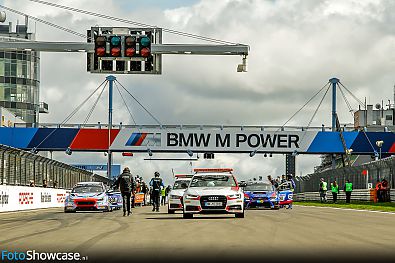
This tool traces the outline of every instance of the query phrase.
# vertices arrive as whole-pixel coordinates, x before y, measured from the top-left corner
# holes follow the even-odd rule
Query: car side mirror
[[[243,182],[241,182],[240,184],[239,182],[239,187],[242,187],[243,188],[247,186],[247,183]]]

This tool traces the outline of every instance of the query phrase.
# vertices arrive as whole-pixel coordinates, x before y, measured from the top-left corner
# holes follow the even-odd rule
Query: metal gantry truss
[[[156,54],[190,55],[238,55],[242,56],[242,63],[238,65],[238,72],[246,72],[246,59],[249,52],[249,46],[241,44],[231,45],[220,45],[198,44],[151,44],[151,53]],[[18,50],[50,52],[84,52],[93,53],[95,48],[94,43],[78,42],[64,42],[58,41],[54,42],[46,41],[37,41],[9,39],[5,41],[7,38],[3,37],[0,42],[0,49],[7,50]]]
[[[240,44],[236,45],[220,45],[198,44],[152,44],[152,53],[157,54],[169,54],[202,55],[236,55],[247,56],[249,52],[249,46]],[[47,52],[94,52],[94,43],[78,42],[69,42],[31,41],[5,41],[3,37],[0,42],[0,49],[11,50],[26,50],[31,51],[31,50]]]

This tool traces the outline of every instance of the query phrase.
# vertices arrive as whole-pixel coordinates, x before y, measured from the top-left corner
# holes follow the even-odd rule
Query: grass
[[[359,201],[351,201],[350,205],[344,202],[339,202],[335,204],[331,202],[323,203],[318,202],[320,201],[299,201],[293,203],[296,205],[312,206],[327,207],[345,208],[354,209],[369,210],[380,211],[391,212],[395,212],[395,203],[388,202],[384,203],[365,202]]]

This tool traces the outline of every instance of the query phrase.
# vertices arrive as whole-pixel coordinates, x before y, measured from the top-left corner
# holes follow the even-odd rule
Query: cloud
[[[163,124],[174,124],[281,125],[332,77],[337,77],[362,100],[366,96],[371,103],[392,98],[393,74],[395,65],[394,43],[394,19],[395,3],[389,0],[353,1],[280,0],[272,1],[248,0],[194,1],[166,7],[164,3],[148,12],[141,12],[141,8],[112,0],[84,1],[73,0],[66,3],[71,6],[182,31],[250,45],[251,51],[248,60],[248,73],[236,73],[236,65],[241,62],[241,57],[172,55],[163,55],[163,74],[159,76],[123,75],[116,76]],[[105,79],[105,75],[86,73],[85,54],[69,54],[41,53],[41,99],[49,104],[51,114],[40,116],[43,122],[59,122]],[[5,5],[83,33],[92,26],[126,26],[109,21],[35,4],[24,0],[4,0]],[[213,161],[199,161],[193,166],[234,167],[242,177],[272,174],[277,175],[284,173],[284,157],[280,155],[269,159],[236,155],[220,155]],[[129,166],[138,173],[151,174],[157,169],[169,175],[172,167],[187,172],[191,167],[184,163],[144,161],[144,153],[130,159],[115,157],[116,161]],[[78,37],[37,24],[37,36],[38,40],[86,41]],[[328,96],[312,124],[316,126],[330,125],[330,101]],[[140,124],[156,123],[130,98],[125,96],[136,120]],[[306,125],[318,105],[319,97],[289,124]],[[319,162],[319,157],[298,157],[298,172],[309,173]],[[120,98],[115,98],[115,109],[114,122],[132,122]],[[202,43],[201,41],[164,33],[164,43]],[[106,99],[103,98],[91,120],[106,122]],[[352,122],[351,115],[338,97],[340,119],[347,124]],[[96,154],[80,155],[81,159],[104,162],[105,158]],[[82,122],[89,109],[88,105],[74,122]],[[68,160],[60,153],[58,158]],[[349,98],[355,109],[357,104]]]

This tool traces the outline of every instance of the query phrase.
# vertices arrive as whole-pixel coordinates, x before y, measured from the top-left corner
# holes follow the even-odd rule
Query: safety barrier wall
[[[390,192],[390,198],[391,202],[395,202],[395,189],[391,189]]]
[[[0,212],[23,210],[46,208],[57,207],[63,207],[68,190],[60,189],[37,187],[17,186],[6,185],[0,185]]]
[[[29,152],[14,148],[2,145],[0,145],[0,185],[16,185],[25,186],[34,183],[35,186],[43,186],[45,180],[48,187],[69,189],[78,182],[85,181],[100,181],[95,174],[88,171],[79,169],[75,167]]]
[[[362,189],[358,189],[353,191],[351,196],[351,200],[358,201],[374,201],[373,190]],[[319,192],[306,192],[302,193],[295,193],[293,197],[295,201],[318,201],[320,200],[320,196]],[[344,191],[340,191],[338,195],[338,201],[345,201],[346,199],[345,193]],[[327,194],[326,196],[328,201],[333,201],[333,197],[331,192],[327,190]]]
[[[395,189],[395,156],[357,166],[353,167],[346,167],[310,174],[303,176],[296,176],[295,179],[296,187],[295,191],[298,193],[309,192],[314,192],[319,190],[320,178],[323,178],[328,184],[328,190],[330,186],[330,182],[336,180],[341,190],[342,190],[347,179],[351,181],[354,189],[368,189],[368,183],[375,187],[378,178],[381,180],[385,178],[388,182],[391,189]]]

